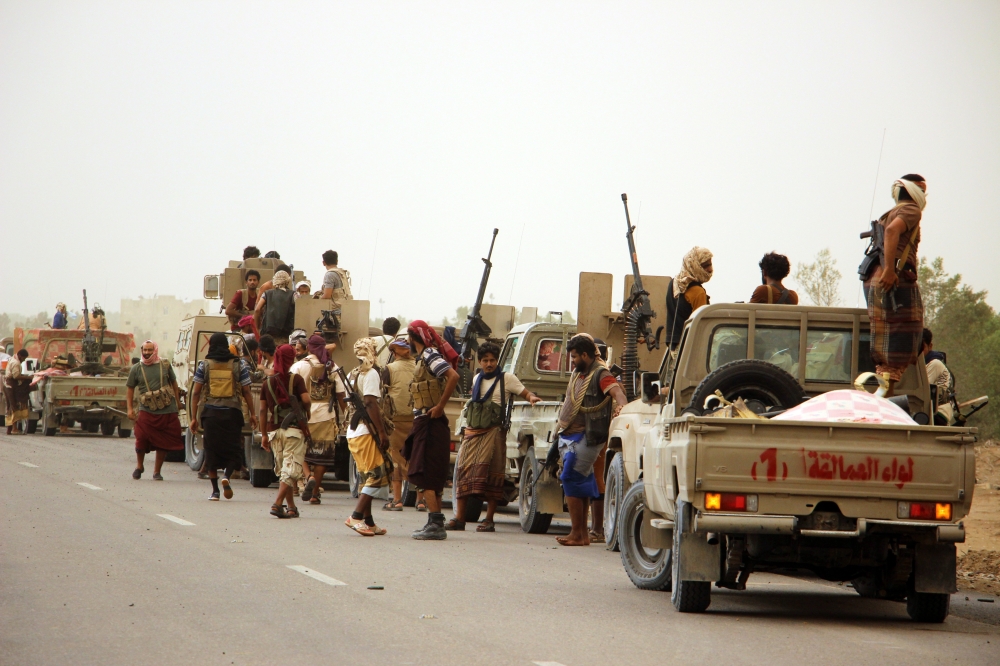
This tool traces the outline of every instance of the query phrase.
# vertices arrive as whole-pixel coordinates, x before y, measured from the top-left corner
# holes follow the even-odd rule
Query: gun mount
[[[623,192],[622,199],[625,210],[627,226],[627,240],[633,277],[633,283],[630,294],[623,303],[622,310],[625,322],[624,345],[622,354],[623,376],[626,394],[629,401],[634,400],[638,394],[636,387],[637,381],[636,374],[639,370],[638,353],[638,344],[645,343],[649,351],[660,348],[661,325],[653,334],[650,323],[657,316],[651,308],[649,294],[643,287],[634,240],[634,232],[636,227],[631,224],[627,200],[627,195]]]

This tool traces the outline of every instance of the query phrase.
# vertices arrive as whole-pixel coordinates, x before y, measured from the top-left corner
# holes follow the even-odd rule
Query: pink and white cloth
[[[773,420],[876,423],[907,425],[916,425],[915,421],[901,408],[886,399],[859,390],[843,389],[828,392],[815,397],[777,416]]]

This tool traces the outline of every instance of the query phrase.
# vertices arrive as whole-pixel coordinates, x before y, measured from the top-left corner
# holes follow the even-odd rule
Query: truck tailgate
[[[126,400],[126,377],[86,377],[57,376],[48,378],[50,385],[47,390],[51,400],[62,400],[96,402],[121,401]]]
[[[696,475],[701,490],[732,491],[816,495],[818,491],[832,496],[940,500],[960,500],[968,467],[968,443],[974,441],[971,429],[924,426],[895,426],[854,423],[823,423],[701,418],[692,422],[691,431],[700,431],[696,448]]]

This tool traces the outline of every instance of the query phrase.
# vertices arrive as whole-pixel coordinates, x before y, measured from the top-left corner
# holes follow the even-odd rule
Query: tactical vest
[[[270,375],[264,382],[266,390],[268,390],[271,396],[273,404],[272,411],[272,424],[279,428],[287,416],[293,412],[291,405],[280,405],[275,391],[273,387],[274,380],[275,382],[278,375]],[[294,395],[294,379],[297,375],[294,373],[289,373],[289,381],[287,389],[289,396]],[[298,427],[296,423],[291,427]]]
[[[505,402],[507,398],[504,383],[504,375],[502,371],[485,395],[481,396],[482,402],[467,401],[465,408],[466,426],[472,429],[487,429],[499,426],[502,424],[505,413]],[[492,400],[493,392],[499,388],[501,392],[501,405]]]
[[[204,363],[205,385],[208,390],[203,404],[215,407],[224,407],[240,410],[242,406],[239,388],[239,361],[235,359],[223,362],[206,359]]]
[[[333,290],[332,300],[339,303],[346,299],[353,299],[351,288],[351,279],[349,271],[338,266],[327,269],[334,272],[340,277],[342,287]]]
[[[332,391],[332,382],[325,380],[326,376],[326,366],[319,361],[320,360],[310,353],[305,360],[310,366],[310,374],[307,382],[310,399],[314,404],[328,402]]]
[[[294,327],[294,291],[275,288],[266,292],[266,304],[261,333],[283,338],[287,338],[291,333]]]
[[[692,314],[693,310],[691,305],[682,293],[678,298],[673,295],[673,278],[667,283],[666,298],[666,342],[671,349],[675,349],[679,343],[684,329],[684,324]],[[701,286],[701,282],[691,282],[688,287]]]
[[[443,393],[444,382],[433,375],[421,358],[417,363],[415,372],[409,388],[412,402],[413,410],[427,410],[435,406],[439,403]]]
[[[405,416],[410,413],[410,394],[409,389],[416,370],[416,363],[411,359],[398,359],[387,365],[390,376],[390,380],[387,391],[394,405],[397,417]]]
[[[774,301],[772,289],[778,289],[769,285],[766,285],[768,304],[786,304],[790,298],[790,291],[786,288],[781,288],[779,291],[779,296],[776,302]]]
[[[585,432],[588,446],[594,446],[603,445],[608,439],[612,409],[612,399],[610,395],[605,395],[600,387],[599,376],[595,375],[594,380],[590,382],[584,397],[580,411],[585,416]],[[594,373],[600,373],[602,369],[595,369]]]

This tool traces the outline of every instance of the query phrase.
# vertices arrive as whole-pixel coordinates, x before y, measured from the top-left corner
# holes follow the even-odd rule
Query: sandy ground
[[[971,513],[965,520],[967,535],[966,543],[959,545],[958,586],[961,590],[983,592],[1000,596],[1000,441],[990,440],[976,447],[977,471],[976,485]]]

